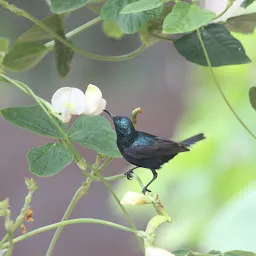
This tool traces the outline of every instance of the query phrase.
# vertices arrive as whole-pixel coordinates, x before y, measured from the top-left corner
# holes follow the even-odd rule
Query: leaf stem
[[[197,35],[201,45],[202,49],[204,53],[209,70],[213,80],[218,90],[226,104],[235,117],[238,121],[244,128],[253,138],[255,140],[256,140],[256,136],[246,125],[238,115],[233,108],[229,102],[221,88],[219,83],[214,73],[209,56],[208,54],[199,29],[197,29]]]
[[[99,17],[97,17],[84,24],[76,28],[69,32],[65,35],[67,39],[68,38],[72,38],[74,36],[79,34],[83,31],[89,28],[94,25],[95,25],[101,21],[101,18]],[[51,41],[46,43],[45,42],[45,46],[51,48],[49,47],[53,47],[55,43],[54,44],[54,40]]]
[[[33,236],[59,227],[63,227],[69,225],[85,223],[89,223],[102,225],[107,226],[124,231],[134,233],[140,233],[136,230],[129,228],[122,225],[107,221],[98,219],[88,218],[77,218],[79,219],[75,219],[58,222],[47,226],[42,227],[24,234],[14,239],[13,240],[13,244],[15,244]],[[8,247],[10,243],[8,242],[1,247],[5,248]]]
[[[227,3],[226,7],[220,14],[216,16],[213,20],[215,20],[219,18],[226,13],[233,4],[235,0],[229,0]]]
[[[150,33],[150,37],[151,36],[155,38],[169,41],[173,42],[176,40],[163,35],[153,34],[155,33]]]
[[[137,231],[136,227],[132,219],[129,214],[126,210],[124,206],[120,203],[120,200],[114,191],[112,187],[104,178],[104,177],[100,175],[102,174],[98,174],[98,176],[102,181],[104,184],[108,189],[112,195],[123,212],[129,224],[130,224],[134,231]],[[144,251],[144,247],[142,242],[138,235],[137,234],[137,238],[142,251]],[[135,233],[136,235],[136,232]]]
[[[92,181],[93,180],[89,177],[88,176],[86,180],[83,184],[76,192],[71,201],[62,218],[62,221],[67,221],[72,212],[74,208],[80,199],[87,193]],[[59,237],[64,227],[59,226],[52,239],[47,251],[46,256],[51,256],[54,248]],[[107,166],[112,160],[112,158],[109,158],[102,166],[98,168],[99,160],[98,156],[95,163],[97,170],[95,169],[92,170],[90,174],[90,175],[94,175],[102,170],[107,167]],[[80,169],[85,169],[87,168],[82,168],[80,165]]]
[[[13,234],[12,230],[8,230],[8,234],[7,232],[9,242],[8,245],[8,249],[6,253],[6,256],[10,256],[12,255],[14,242],[13,241]]]
[[[83,184],[76,192],[73,197],[71,201],[62,218],[61,222],[67,221],[71,214],[74,208],[78,202],[87,192],[92,181],[90,178],[87,178],[87,179]],[[53,250],[60,235],[64,227],[64,225],[59,225],[52,239],[47,251],[46,256],[48,256],[52,255]]]
[[[22,9],[19,8],[12,4],[12,5],[7,2],[4,0],[0,0],[0,5],[4,8],[18,15],[30,20],[40,27],[66,46],[70,48],[74,51],[81,55],[91,59],[103,61],[121,61],[131,59],[138,55],[142,52],[147,48],[146,45],[142,44],[139,48],[134,51],[127,54],[122,55],[118,56],[106,56],[95,54],[88,52],[82,50],[63,38],[55,32],[53,31],[47,26],[42,22],[27,12]]]

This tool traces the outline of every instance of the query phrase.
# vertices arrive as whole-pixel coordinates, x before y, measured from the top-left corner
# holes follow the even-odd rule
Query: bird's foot
[[[147,192],[151,192],[152,191],[148,190],[145,186],[142,191],[143,195],[144,194]]]
[[[133,170],[130,170],[124,173],[125,177],[126,176],[128,180],[132,180],[133,176]]]

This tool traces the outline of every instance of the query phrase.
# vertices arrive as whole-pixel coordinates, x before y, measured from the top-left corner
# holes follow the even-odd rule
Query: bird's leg
[[[133,170],[137,169],[139,167],[135,167],[124,173],[124,174],[127,178],[129,180],[131,180],[133,176]]]
[[[157,171],[156,173],[156,170],[151,169],[152,173],[153,173],[153,177],[151,181],[143,188],[142,193],[145,194],[147,192],[151,192],[151,191],[147,189],[150,184],[154,182],[153,181],[158,177]]]

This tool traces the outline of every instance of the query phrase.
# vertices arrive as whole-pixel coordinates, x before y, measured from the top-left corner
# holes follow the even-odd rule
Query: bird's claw
[[[123,174],[127,177],[128,180],[132,180],[133,176],[133,171],[131,170],[128,171]]]
[[[147,192],[151,192],[152,191],[148,190],[145,186],[142,191],[143,195],[144,194]]]

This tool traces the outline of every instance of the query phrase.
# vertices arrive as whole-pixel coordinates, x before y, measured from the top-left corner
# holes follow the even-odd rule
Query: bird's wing
[[[145,158],[145,159],[154,157],[169,156],[180,153],[181,152],[189,151],[185,144],[174,142],[164,138],[158,137],[154,137],[154,143],[150,145],[137,145],[133,147],[131,144],[131,146],[124,149],[124,152],[126,155],[135,159],[140,159]]]

